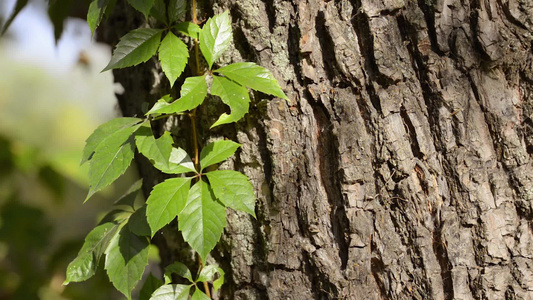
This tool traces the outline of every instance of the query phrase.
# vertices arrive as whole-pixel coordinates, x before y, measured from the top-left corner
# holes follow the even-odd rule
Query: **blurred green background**
[[[85,283],[72,283],[67,286],[62,286],[67,265],[76,255],[85,237],[115,200],[136,178],[135,172],[131,170],[115,184],[86,203],[82,204],[88,190],[87,167],[79,164],[85,140],[98,125],[118,115],[114,93],[120,91],[120,87],[114,86],[111,72],[99,73],[111,57],[109,47],[92,42],[89,29],[83,19],[68,19],[61,39],[55,44],[52,26],[46,13],[47,1],[38,0],[31,2],[17,17],[5,36],[0,39],[0,300],[7,299],[121,299],[102,271]],[[13,0],[0,0],[0,26],[14,6]]]

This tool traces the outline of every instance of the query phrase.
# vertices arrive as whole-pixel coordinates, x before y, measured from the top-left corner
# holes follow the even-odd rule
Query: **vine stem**
[[[196,123],[196,114],[197,108],[194,108],[190,115],[191,120],[192,124],[193,140],[193,144],[195,156],[195,167],[199,172],[199,143],[197,130]],[[195,59],[196,63],[196,75],[200,76],[202,72],[200,68],[199,49],[198,39],[194,38]],[[198,25],[197,14],[197,0],[192,0],[192,22]],[[208,282],[203,282],[205,294],[212,300]],[[199,273],[204,266],[202,259],[199,254],[198,254]],[[198,176],[196,180],[201,180]]]

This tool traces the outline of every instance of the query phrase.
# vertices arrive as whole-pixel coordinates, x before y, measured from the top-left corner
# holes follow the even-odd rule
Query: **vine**
[[[131,31],[122,37],[104,71],[137,65],[157,55],[164,73],[172,86],[182,74],[189,60],[189,48],[186,42],[193,43],[196,68],[194,76],[185,78],[177,100],[167,95],[156,102],[143,118],[122,117],[114,119],[98,127],[86,142],[81,163],[88,163],[90,187],[86,200],[121,176],[130,165],[136,150],[149,159],[153,166],[164,173],[178,175],[155,185],[144,205],[136,205],[134,200],[142,185],[140,180],[115,204],[112,211],[88,234],[78,256],[68,265],[65,283],[85,281],[94,275],[101,259],[105,258],[104,266],[112,285],[129,299],[133,290],[141,279],[148,260],[148,249],[151,237],[177,217],[179,229],[184,239],[197,254],[200,267],[195,277],[183,263],[175,262],[165,268],[164,282],[150,275],[141,290],[141,298],[154,300],[173,299],[202,299],[211,299],[209,283],[216,292],[224,282],[224,271],[216,265],[205,265],[206,258],[219,241],[226,224],[226,207],[245,212],[255,217],[255,198],[253,188],[246,175],[234,170],[216,170],[216,165],[230,158],[241,145],[230,140],[220,140],[207,144],[200,151],[196,114],[208,94],[219,97],[231,110],[230,114],[223,113],[210,128],[239,121],[248,111],[250,101],[248,88],[278,97],[287,99],[271,72],[251,62],[240,62],[214,69],[215,64],[231,43],[232,29],[228,11],[209,18],[201,28],[196,17],[196,0],[191,1],[192,21],[184,21],[188,3],[184,0],[128,0],[129,4],[148,18],[156,18],[165,28],[139,28]],[[175,146],[171,133],[167,131],[159,138],[154,138],[150,121],[187,114],[192,122],[193,158],[183,149]],[[116,0],[93,0],[90,5],[87,19],[92,33],[112,9]],[[172,284],[172,274],[176,274],[187,280],[190,284]],[[200,52],[207,64],[205,70],[200,67]]]

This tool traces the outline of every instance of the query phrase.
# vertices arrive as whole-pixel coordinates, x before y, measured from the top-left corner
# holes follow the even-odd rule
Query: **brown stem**
[[[199,143],[197,130],[196,125],[196,113],[197,109],[196,108],[191,112],[190,116],[192,124],[193,142],[194,146],[195,160],[195,167],[199,172],[199,146],[198,148]],[[201,72],[199,60],[199,46],[198,39],[195,37],[194,41],[196,69],[197,76],[201,75]],[[194,24],[198,24],[197,17],[196,0],[192,0],[192,21]],[[206,295],[211,299],[211,295],[209,286],[208,282],[203,282],[204,290]],[[203,267],[203,263],[201,258],[198,254],[198,261],[200,266],[199,273]],[[201,178],[196,177],[198,181]]]
[[[194,160],[196,169],[199,171],[199,153],[198,144],[199,144],[197,131],[196,124],[196,108],[191,112],[190,116],[192,124],[193,140],[193,144],[195,156]],[[195,54],[196,66],[196,76],[201,75],[201,72],[199,64],[199,50],[198,39],[195,38],[194,41]],[[196,0],[192,0],[192,21],[194,24],[198,24],[197,17]]]

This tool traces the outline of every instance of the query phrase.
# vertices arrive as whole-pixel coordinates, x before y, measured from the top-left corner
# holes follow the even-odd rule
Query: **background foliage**
[[[14,21],[4,37],[0,39],[0,152],[0,299],[121,299],[120,293],[113,288],[104,272],[97,273],[94,279],[83,285],[62,286],[68,263],[76,256],[85,236],[101,217],[111,198],[117,198],[135,179],[135,173],[130,172],[114,186],[84,205],[80,204],[88,191],[88,180],[85,169],[79,166],[84,141],[99,124],[116,115],[112,75],[99,73],[109,59],[109,47],[90,43],[90,32],[85,20],[70,20],[65,23],[64,37],[54,46],[54,30],[48,20],[45,1],[30,1],[27,6]],[[11,9],[12,1],[1,1],[0,10],[0,27]],[[40,49],[25,41],[31,39],[41,42]],[[85,36],[86,40],[81,41],[79,36]],[[73,43],[83,51],[72,47]],[[87,27],[79,29],[80,23]]]

